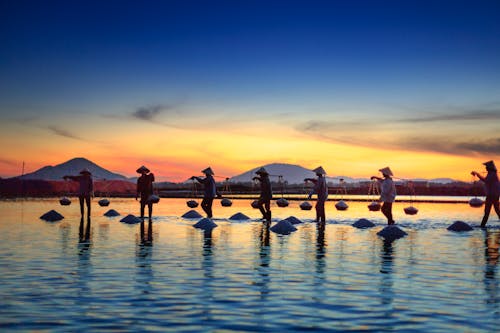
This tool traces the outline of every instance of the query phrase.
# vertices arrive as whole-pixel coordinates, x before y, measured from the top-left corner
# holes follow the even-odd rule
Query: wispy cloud
[[[17,166],[21,163],[13,161],[8,159],[4,159],[0,158],[0,164],[2,164],[10,166]]]
[[[496,110],[472,110],[465,112],[449,114],[443,114],[421,115],[416,117],[412,117],[404,118],[397,120],[400,122],[440,122],[444,121],[446,122],[451,121],[455,122],[460,121],[500,121],[500,109]]]
[[[84,140],[84,139],[79,137],[64,129],[60,128],[56,126],[48,126],[47,128],[54,134],[60,136],[77,140]]]

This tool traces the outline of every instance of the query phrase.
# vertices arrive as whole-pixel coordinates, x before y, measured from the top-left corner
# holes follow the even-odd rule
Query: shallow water
[[[404,215],[405,202],[394,204],[395,220],[409,235],[388,245],[375,234],[386,224],[381,212],[369,212],[365,202],[349,202],[349,210],[336,212],[333,201],[327,205],[327,223],[324,233],[311,222],[315,211],[300,211],[298,202],[292,202],[288,208],[273,207],[273,223],[292,215],[304,220],[290,236],[280,236],[264,229],[258,211],[251,208],[248,200],[235,200],[232,207],[222,208],[217,199],[214,205],[216,227],[210,235],[191,226],[198,221],[179,218],[188,208],[182,199],[163,199],[155,207],[151,243],[142,241],[140,224],[129,225],[119,222],[121,217],[107,218],[102,214],[112,207],[124,215],[138,212],[138,203],[131,199],[111,199],[110,207],[100,207],[94,202],[90,227],[86,220],[81,231],[77,200],[65,208],[55,199],[0,202],[0,329],[32,331],[164,331],[187,332],[214,331],[356,331],[365,330],[388,331],[497,331],[500,308],[500,273],[498,268],[500,235],[500,223],[493,213],[487,230],[476,229],[466,233],[449,232],[445,228],[457,219],[478,226],[483,209],[474,209],[465,204],[417,204],[417,216]],[[53,223],[39,221],[39,216],[52,209],[58,210],[66,219]],[[350,226],[359,218],[368,218],[378,225],[374,228],[361,231]],[[229,221],[227,217],[241,211],[251,217],[250,221]]]

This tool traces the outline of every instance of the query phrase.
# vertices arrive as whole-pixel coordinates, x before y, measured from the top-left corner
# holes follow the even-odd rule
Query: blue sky
[[[500,145],[497,125],[500,113],[500,1],[148,1],[138,2],[116,1],[2,1],[0,5],[0,115],[6,127],[11,122],[23,122],[28,126],[44,127],[56,135],[69,134],[83,138],[89,134],[75,129],[70,116],[89,116],[97,122],[126,117],[179,127],[197,127],[205,123],[221,127],[261,119],[271,124],[288,124],[291,129],[319,140],[391,148],[399,143],[401,148],[449,153],[497,156]],[[434,148],[435,131],[452,143]],[[461,136],[477,145],[478,149],[460,149],[465,145],[456,138]],[[430,143],[419,145],[411,142],[424,131]],[[397,141],[389,142],[384,139],[389,128],[392,123]],[[368,133],[369,140],[362,137],[361,133]]]

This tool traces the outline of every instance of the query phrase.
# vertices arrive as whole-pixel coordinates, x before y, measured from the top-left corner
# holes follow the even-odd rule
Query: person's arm
[[[62,178],[66,180],[68,179],[74,181],[79,181],[79,177],[81,176],[76,176],[66,175]]]
[[[478,177],[481,181],[485,182],[486,179],[482,175],[475,171],[473,171],[472,170],[471,175]]]
[[[308,182],[308,181],[313,183],[315,184],[317,183],[317,179],[311,178],[306,178],[305,177],[304,182]]]
[[[204,184],[206,179],[195,176],[192,176],[191,179],[196,180],[200,183],[203,184]]]
[[[373,180],[376,179],[376,180],[381,181],[383,180],[383,178],[375,176],[373,176],[369,179]]]
[[[256,176],[251,179],[253,180],[259,180],[257,181],[262,182],[262,178],[258,176]]]

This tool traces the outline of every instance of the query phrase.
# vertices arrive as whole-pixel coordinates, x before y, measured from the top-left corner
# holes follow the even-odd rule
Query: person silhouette
[[[135,171],[141,175],[137,180],[137,190],[135,199],[137,200],[140,195],[140,215],[141,219],[144,219],[144,214],[145,206],[148,205],[148,213],[149,221],[153,220],[152,219],[152,211],[153,203],[150,199],[150,197],[153,193],[153,183],[155,180],[154,174],[149,172],[151,171],[145,166],[142,166]]]
[[[313,194],[317,194],[317,201],[315,206],[316,212],[316,222],[326,223],[325,204],[328,197],[328,187],[326,181],[326,172],[320,165],[319,167],[311,171],[315,172],[318,178],[317,179],[311,178],[305,178],[304,180],[305,182],[309,181],[315,184],[309,195],[308,198],[310,200]]]
[[[498,217],[500,220],[500,208],[499,204],[500,190],[500,184],[497,172],[497,169],[493,161],[489,161],[484,163],[487,172],[487,176],[484,177],[476,171],[472,171],[471,174],[478,177],[485,184],[486,196],[484,213],[483,218],[481,223],[481,227],[485,227],[487,223],[492,206],[493,206]]]
[[[87,210],[87,217],[90,218],[91,214],[91,197],[93,197],[93,182],[91,172],[86,168],[80,171],[80,175],[75,176],[69,175],[62,176],[65,180],[69,179],[73,181],[79,182],[79,189],[78,193],[80,208],[81,216],[83,219],[84,213],[84,202],[86,202]]]
[[[189,179],[195,180],[204,185],[204,197],[202,201],[201,206],[207,215],[207,218],[212,218],[213,216],[212,207],[213,201],[215,197],[221,197],[217,190],[216,185],[214,178],[214,174],[213,170],[209,167],[201,171],[206,177],[204,178],[193,176]]]
[[[394,183],[392,179],[393,173],[389,167],[386,167],[378,170],[381,172],[384,178],[379,177],[375,176],[372,176],[371,179],[376,179],[381,182],[381,194],[380,199],[383,203],[381,210],[383,214],[387,217],[388,225],[392,225],[395,224],[392,213],[392,206],[396,196],[396,189]]]
[[[257,206],[262,214],[264,222],[265,220],[269,224],[271,221],[271,215],[272,215],[270,207],[270,203],[272,199],[273,194],[272,193],[272,188],[268,173],[265,168],[262,167],[255,172],[258,176],[253,177],[253,180],[256,180],[260,182],[261,191],[260,192],[260,196],[257,202]]]

